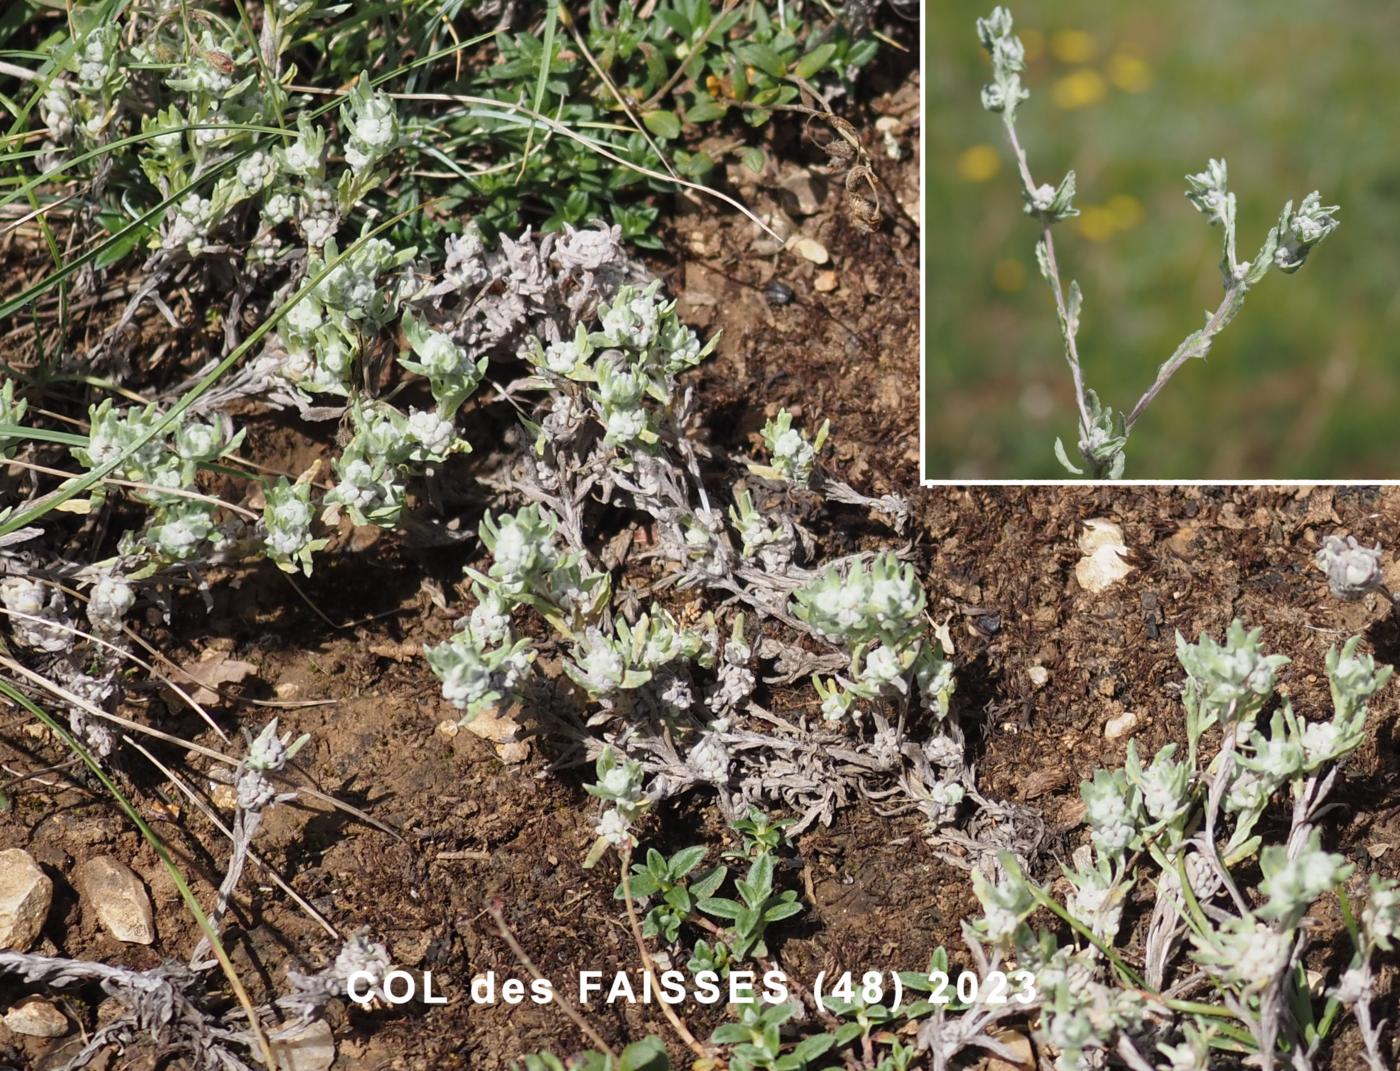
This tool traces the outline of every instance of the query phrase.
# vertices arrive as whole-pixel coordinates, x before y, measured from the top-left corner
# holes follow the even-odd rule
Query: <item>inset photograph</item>
[[[923,473],[931,480],[1122,479],[1140,480],[1393,479],[1400,475],[1395,405],[1400,394],[1400,260],[1379,236],[1400,223],[1400,169],[1393,152],[1388,104],[1400,82],[1400,9],[1349,0],[1323,9],[1297,0],[1259,5],[1027,2],[1003,6],[963,2],[939,5],[927,14],[927,134]]]

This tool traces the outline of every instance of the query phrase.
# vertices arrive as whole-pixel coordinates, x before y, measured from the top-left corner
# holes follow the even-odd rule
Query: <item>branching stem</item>
[[[1231,284],[1226,290],[1220,303],[1201,332],[1192,334],[1177,349],[1172,356],[1161,368],[1154,382],[1144,393],[1134,407],[1126,421],[1126,427],[1130,430],[1167,383],[1188,360],[1197,357],[1204,357],[1213,339],[1223,328],[1243,297],[1239,284]]]

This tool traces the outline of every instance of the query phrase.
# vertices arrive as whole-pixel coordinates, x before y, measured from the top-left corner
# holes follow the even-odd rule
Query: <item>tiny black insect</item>
[[[768,282],[764,289],[765,296],[770,303],[777,306],[784,306],[790,304],[794,299],[795,295],[793,289],[787,284],[777,280]]]

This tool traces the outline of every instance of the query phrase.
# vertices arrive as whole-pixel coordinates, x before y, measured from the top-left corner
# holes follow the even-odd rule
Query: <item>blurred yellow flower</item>
[[[1054,84],[1051,91],[1053,101],[1059,107],[1066,110],[1073,110],[1092,106],[1101,102],[1107,94],[1107,85],[1102,75],[1096,69],[1084,68],[1070,73],[1058,79]]]
[[[1136,228],[1142,223],[1145,213],[1141,202],[1129,195],[1122,194],[1111,197],[1104,205],[1080,205],[1080,214],[1074,221],[1081,236],[1091,241],[1100,242],[1108,241],[1119,233]]]
[[[960,154],[956,163],[956,168],[960,177],[969,182],[987,182],[998,174],[1001,166],[1001,158],[996,149],[989,144],[978,144],[970,147]]]
[[[1062,29],[1054,32],[1050,39],[1050,49],[1055,58],[1061,62],[1069,64],[1081,64],[1089,62],[1098,54],[1098,43],[1093,35],[1087,31],[1076,29]]]
[[[1104,207],[1112,219],[1114,227],[1121,232],[1133,229],[1140,225],[1144,217],[1144,208],[1140,201],[1131,195],[1119,194],[1110,198]]]
[[[1089,205],[1081,207],[1080,214],[1075,220],[1079,233],[1086,239],[1096,242],[1108,241],[1116,232],[1115,220],[1111,212],[1105,206]]]
[[[1027,61],[1034,61],[1038,59],[1044,54],[1046,42],[1043,32],[1035,28],[1018,29]]]
[[[1008,294],[1016,292],[1024,287],[1026,280],[1026,273],[1025,268],[1021,261],[1014,259],[1003,259],[995,265],[992,276],[994,284],[998,290]]]
[[[1152,80],[1152,72],[1147,63],[1137,56],[1124,52],[1117,52],[1109,58],[1107,68],[1109,78],[1116,87],[1124,92],[1139,93],[1146,91],[1150,87]]]

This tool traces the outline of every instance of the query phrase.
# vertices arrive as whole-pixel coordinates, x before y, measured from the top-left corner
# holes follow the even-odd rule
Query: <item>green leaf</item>
[[[669,1058],[663,1042],[657,1036],[653,1035],[629,1045],[620,1054],[617,1067],[619,1071],[669,1071],[670,1067]]]
[[[749,1029],[739,1024],[727,1023],[718,1027],[712,1034],[710,1040],[716,1044],[734,1044],[749,1041]]]
[[[1077,281],[1071,280],[1067,302],[1065,329],[1068,336],[1072,337],[1076,335],[1079,327],[1083,299],[1081,289]]]
[[[734,920],[745,910],[742,904],[730,899],[724,898],[709,897],[701,900],[697,904],[698,910],[715,917],[730,920]]]
[[[1057,459],[1064,468],[1074,475],[1083,475],[1083,470],[1077,467],[1070,462],[1064,446],[1061,440],[1057,437],[1055,441],[1054,451]]]
[[[697,125],[722,118],[728,110],[727,106],[706,95],[698,99],[685,113],[686,121]]]
[[[774,78],[783,78],[787,73],[787,65],[780,55],[769,46],[756,43],[736,47],[735,52],[747,63]]]
[[[630,882],[631,892],[634,899],[648,897],[656,894],[660,888],[659,883],[648,873],[643,871],[633,873]],[[615,890],[614,897],[620,900],[625,898],[626,893],[623,885],[619,883]]]
[[[642,119],[647,128],[656,136],[665,140],[671,140],[677,138],[681,131],[681,122],[672,110],[659,110],[643,113]]]
[[[804,906],[799,902],[793,900],[778,902],[764,909],[763,918],[765,922],[776,922],[796,915],[802,912]]]
[[[766,165],[767,157],[763,149],[752,146],[747,146],[739,150],[738,155],[743,165],[756,174],[760,174]]]
[[[664,6],[657,9],[654,16],[669,28],[683,41],[689,41],[692,35],[692,25],[682,12]]]
[[[828,1051],[837,1044],[837,1038],[831,1034],[818,1034],[807,1037],[793,1049],[791,1055],[798,1057],[802,1063],[812,1060]]]
[[[690,893],[685,887],[675,886],[666,891],[663,896],[664,901],[674,909],[688,915],[692,908],[692,903]]]
[[[835,55],[837,50],[835,43],[827,42],[805,54],[794,67],[794,72],[797,77],[804,79],[810,79],[825,69]]]
[[[709,173],[714,167],[714,160],[709,154],[702,151],[693,153],[678,151],[675,155],[675,162],[679,173],[688,178],[698,179]]]
[[[727,868],[723,866],[716,866],[695,880],[690,886],[692,894],[698,898],[710,898],[723,882],[727,874]]]
[[[658,883],[665,881],[668,875],[668,868],[666,859],[660,852],[652,848],[648,850],[646,861],[646,869]]]
[[[765,852],[756,858],[750,867],[745,881],[739,883],[741,895],[747,904],[756,907],[764,903],[772,893],[773,878],[775,863],[773,856]]]
[[[707,850],[704,846],[697,845],[676,852],[670,859],[669,868],[673,878],[680,878],[690,873],[703,859]]]

